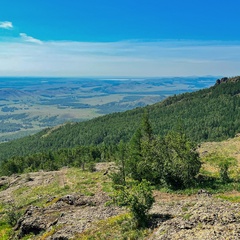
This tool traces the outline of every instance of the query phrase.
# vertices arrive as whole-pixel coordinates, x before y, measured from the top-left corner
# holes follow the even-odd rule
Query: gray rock
[[[177,204],[173,204],[171,212],[173,217],[163,222],[155,231],[150,240],[160,239],[162,240],[173,239],[196,240],[210,240],[229,239],[234,240],[240,239],[240,205],[208,196],[206,192],[201,190],[199,194],[196,195],[195,199],[181,201]],[[168,202],[160,206],[154,206],[152,212],[160,212],[164,213]],[[178,207],[180,203],[181,208]]]

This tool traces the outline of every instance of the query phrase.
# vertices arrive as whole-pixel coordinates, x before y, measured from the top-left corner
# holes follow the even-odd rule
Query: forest
[[[50,151],[24,156],[16,156],[2,162],[1,166],[0,175],[10,175],[44,170],[49,171],[54,170],[58,170],[63,167],[79,167],[85,170],[94,171],[94,164],[101,161],[104,162],[115,161],[119,167],[119,171],[112,174],[113,183],[125,185],[126,178],[129,177],[140,182],[144,179],[155,185],[166,184],[174,188],[179,188],[191,186],[194,183],[196,174],[198,173],[201,167],[201,163],[196,149],[196,145],[188,139],[180,125],[175,131],[170,131],[166,136],[161,138],[153,134],[152,127],[146,110],[142,117],[141,123],[136,131],[131,138],[129,142],[125,143],[122,141],[114,148],[106,145],[94,146],[81,146],[70,149],[63,149],[56,151]]]
[[[84,180],[84,183],[93,182],[91,178],[86,180],[83,174],[96,172],[96,165],[100,163],[112,163],[113,169],[109,168],[94,179],[97,181],[104,176],[108,187],[109,201],[105,204],[113,204],[128,210],[131,227],[124,230],[124,234],[132,230],[135,236],[147,234],[145,230],[149,230],[153,220],[153,215],[149,213],[156,199],[153,192],[157,191],[171,193],[192,194],[201,191],[208,194],[229,191],[235,191],[239,189],[239,170],[232,171],[233,167],[237,167],[237,160],[233,157],[220,152],[211,152],[200,156],[199,149],[201,142],[213,140],[218,141],[234,136],[239,130],[239,107],[240,77],[218,82],[213,87],[192,93],[188,93],[172,96],[161,102],[153,105],[124,112],[111,114],[81,123],[70,123],[53,128],[49,128],[32,136],[6,143],[0,144],[1,157],[0,176],[5,180],[12,177],[18,179],[20,174],[24,174],[26,183],[35,180],[29,175],[35,173],[46,173],[50,171],[61,173],[76,169],[82,173],[76,177]],[[22,207],[16,207],[6,211],[4,222],[12,235],[13,228],[19,221],[19,215],[26,205]],[[0,187],[0,192],[8,189],[10,185],[6,181]],[[71,190],[71,186],[63,186],[64,191]],[[208,169],[214,169],[213,173]],[[188,219],[188,215],[184,216]]]
[[[120,143],[121,139],[125,143],[129,141],[134,133],[140,125],[144,111],[147,110],[154,134],[158,136],[164,136],[172,129],[181,124],[187,136],[193,141],[198,143],[206,141],[220,141],[235,136],[240,130],[240,110],[239,112],[240,100],[239,96],[240,88],[240,77],[231,78],[226,82],[201,90],[195,92],[176,95],[169,97],[161,102],[144,107],[140,107],[126,112],[114,113],[92,119],[87,121],[75,123],[67,123],[56,128],[48,128],[36,134],[6,143],[0,144],[0,161],[16,156],[26,156],[32,154],[69,148],[75,148],[79,146],[94,146],[111,148]]]
[[[196,149],[200,141],[221,140],[234,136],[240,130],[239,117],[239,106],[240,78],[234,78],[222,83],[217,82],[213,87],[195,92],[176,95],[154,105],[125,112],[111,114],[88,121],[74,124],[67,124],[58,128],[48,129],[34,135],[0,145],[2,161],[0,175],[10,175],[14,173],[19,173],[43,170],[56,170],[65,166],[87,168],[93,170],[95,162],[114,161],[120,163],[119,167],[122,171],[121,176],[114,176],[124,182],[125,175],[130,175],[134,179],[140,181],[144,179],[155,184],[167,183],[173,187],[186,187],[194,182],[194,178],[202,167]],[[181,168],[181,176],[178,175]]]

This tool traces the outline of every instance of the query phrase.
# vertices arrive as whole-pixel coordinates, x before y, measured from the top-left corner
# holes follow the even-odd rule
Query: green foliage
[[[87,167],[88,171],[93,172],[97,171],[96,170],[96,164],[93,162],[89,162],[88,164],[87,162]]]
[[[169,132],[164,138],[160,139],[153,135],[151,131],[151,125],[146,114],[144,114],[142,127],[137,130],[129,144],[129,156],[126,162],[126,170],[129,176],[136,180],[140,181],[144,178],[153,184],[162,184],[164,181],[168,185],[174,188],[185,188],[191,186],[195,183],[195,176],[199,173],[201,166],[199,155],[196,150],[196,145],[188,139],[182,128],[180,128],[176,131]]]
[[[141,160],[142,156],[141,155],[141,148],[142,150],[141,141],[142,136],[141,131],[141,130],[139,127],[135,133],[132,138],[129,144],[129,154],[128,158],[126,162],[126,170],[129,175],[134,179],[137,180],[141,180],[141,177],[139,173],[138,172],[138,164]]]
[[[206,161],[210,162],[212,164],[217,167],[218,167],[219,171],[220,179],[224,182],[229,182],[230,180],[229,173],[229,169],[232,167],[237,165],[237,162],[235,158],[218,154],[216,153],[214,153],[207,156],[206,157]]]
[[[172,131],[167,134],[165,138],[165,145],[164,154],[165,158],[164,165],[164,178],[167,184],[174,188],[185,188],[194,185],[195,181],[195,177],[199,172],[201,167],[201,163],[198,152],[196,150],[196,145],[188,139],[182,129],[177,130],[179,131]]]
[[[13,225],[14,227],[21,216],[22,215],[21,212],[20,212],[15,204],[11,204],[11,206],[10,204],[6,211],[7,221],[8,224],[13,227]]]
[[[240,87],[240,81],[219,84],[212,87],[191,93],[186,93],[170,97],[159,103],[143,108],[138,108],[121,113],[116,113],[110,114],[87,121],[74,124],[67,124],[56,129],[46,129],[34,135],[6,143],[0,144],[0,159],[7,159],[16,156],[22,156],[50,150],[55,152],[63,148],[74,148],[80,145],[90,146],[91,145],[100,145],[104,143],[106,148],[117,144],[122,140],[127,143],[139,127],[139,122],[142,117],[142,114],[146,111],[145,115],[148,115],[153,127],[149,129],[148,123],[143,120],[143,124],[146,132],[152,133],[163,136],[166,135],[168,131],[177,125],[179,119],[182,119],[185,127],[186,134],[193,140],[199,142],[203,141],[222,140],[233,136],[240,131],[240,113],[239,109],[240,103],[239,91]]]
[[[154,204],[154,199],[153,195],[152,190],[149,183],[145,180],[144,180],[140,183],[136,181],[131,184],[132,185],[129,184],[125,186],[118,186],[115,191],[113,198],[116,203],[121,206],[126,206],[130,211],[136,221],[137,227],[145,227],[147,222],[148,216],[148,212],[152,206],[153,202]]]
[[[116,163],[117,163],[119,168],[119,172],[116,172],[112,174],[112,179],[115,184],[118,184],[125,185],[126,181],[126,166],[127,152],[127,148],[126,143],[125,145],[123,141],[120,141],[116,154]]]
[[[110,176],[115,184],[125,185],[126,177],[130,177],[141,182],[144,178],[152,184],[161,184],[165,182],[173,188],[184,188],[194,185],[195,176],[199,172],[201,165],[195,146],[186,136],[182,129],[178,131],[169,133],[163,138],[156,137],[153,133],[148,114],[145,112],[142,118],[142,123],[133,136],[129,144],[125,144],[122,140],[117,147],[111,149],[105,146],[81,146],[70,149],[61,149],[55,152],[51,151],[35,154],[24,157],[23,156],[15,157],[2,163],[1,172],[2,175],[10,175],[14,173],[20,173],[32,171],[37,171],[41,169],[46,170],[56,170],[65,166],[70,166],[81,167],[83,171],[85,167],[94,172],[94,163],[108,156],[115,155],[116,160],[118,167],[118,172],[112,173]]]
[[[161,182],[162,177],[163,165],[163,160],[161,150],[161,141],[153,135],[151,126],[150,122],[148,118],[148,114],[145,112],[143,116],[142,121],[141,127],[137,129],[131,140],[129,144],[129,155],[126,161],[126,171],[129,176],[136,180],[140,181],[143,179],[145,179],[152,183],[156,184]]]
[[[44,152],[40,153],[37,153],[23,157],[23,156],[14,157],[8,160],[2,162],[0,171],[0,175],[6,175],[8,176],[12,174],[43,170],[51,171],[60,169],[62,167],[67,166],[71,167],[72,166],[80,167],[84,170],[86,164],[86,168],[90,171],[94,171],[94,164],[100,160],[101,154],[101,147],[93,146],[85,147],[87,146],[81,146],[71,149],[61,149],[55,152],[51,151]]]
[[[149,120],[149,114],[146,108],[145,107],[144,112],[142,119],[142,123],[141,126],[142,134],[146,141],[150,142],[153,138],[153,132],[152,127]]]
[[[12,227],[5,221],[1,221],[0,219],[0,239],[3,240],[7,240],[12,239],[13,232]]]
[[[113,172],[109,174],[109,176],[112,182],[112,186],[114,187],[120,185],[125,185],[126,183],[123,178],[122,172],[120,171],[115,171],[117,172]]]
[[[125,239],[132,240],[140,240],[146,239],[146,237],[150,234],[150,230],[141,228],[141,229],[136,228],[134,222],[129,214],[122,214],[117,216],[111,217],[105,220],[102,220],[98,222],[92,227],[77,235],[74,239],[77,240],[79,239],[84,240],[127,240]]]

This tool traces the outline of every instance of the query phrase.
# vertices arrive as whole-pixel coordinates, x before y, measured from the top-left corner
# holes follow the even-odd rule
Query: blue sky
[[[155,0],[89,0],[85,1],[79,0],[2,0],[0,10],[0,76],[71,76],[75,77],[88,76],[128,76],[135,77],[211,75],[222,76],[232,76],[239,75],[240,63],[240,0],[234,0]]]

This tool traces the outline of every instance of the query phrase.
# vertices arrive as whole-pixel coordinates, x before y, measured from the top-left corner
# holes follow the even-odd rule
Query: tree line
[[[224,83],[192,93],[186,93],[170,97],[159,103],[142,108],[138,108],[121,113],[113,113],[84,122],[76,123],[69,123],[55,130],[50,129],[46,129],[34,135],[16,140],[6,143],[0,144],[0,160],[7,159],[17,155],[24,156],[38,152],[49,151],[57,151],[64,148],[74,148],[80,146],[100,145],[104,144],[108,146],[119,144],[121,140],[125,143],[129,142],[133,135],[139,127],[139,122],[145,109],[149,112],[149,116],[152,126],[152,130],[155,135],[163,137],[173,128],[178,125],[178,120],[182,119],[183,126],[186,133],[192,141],[200,142],[205,141],[220,141],[234,136],[240,132],[240,100],[239,96],[240,88],[240,81]]]
[[[161,138],[154,134],[150,122],[148,113],[146,110],[143,115],[141,124],[134,134],[129,142],[125,143],[122,141],[117,145],[108,146],[103,144],[98,146],[79,146],[75,148],[63,149],[55,151],[47,151],[26,156],[16,156],[2,162],[0,173],[2,175],[10,175],[14,173],[19,173],[43,170],[57,170],[62,167],[66,166],[71,167],[80,167],[84,169],[93,163],[104,161],[116,161],[119,167],[119,171],[113,174],[113,181],[123,184],[126,182],[126,178],[129,177],[140,182],[144,179],[155,185],[166,184],[174,188],[180,188],[187,187],[194,184],[196,174],[199,172],[201,165],[198,154],[196,150],[196,144],[189,140],[181,127],[174,131],[170,131],[167,135]]]

